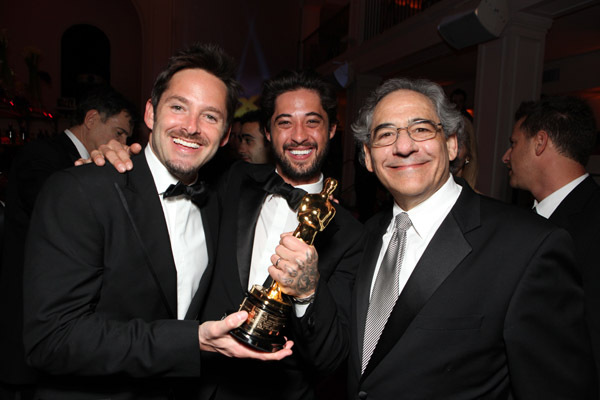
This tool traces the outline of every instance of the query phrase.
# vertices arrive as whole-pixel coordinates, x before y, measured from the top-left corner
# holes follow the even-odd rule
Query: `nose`
[[[404,129],[399,131],[396,142],[391,146],[393,146],[394,154],[405,156],[410,154],[413,152],[418,151],[418,147],[417,143],[409,136],[407,131]]]
[[[502,157],[502,159],[503,163],[508,165],[510,161],[511,152],[511,148],[509,147]]]
[[[182,129],[189,135],[193,135],[199,132],[200,128],[199,127],[199,116],[196,116],[192,114],[188,114],[182,122]]]
[[[308,138],[308,133],[305,127],[301,124],[297,125],[292,128],[293,130],[291,136],[291,140],[296,143],[299,144],[304,142],[309,139]]]

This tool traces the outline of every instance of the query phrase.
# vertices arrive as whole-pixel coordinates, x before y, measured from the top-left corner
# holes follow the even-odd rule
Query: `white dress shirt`
[[[456,183],[452,177],[450,176],[446,183],[428,199],[407,212],[413,225],[407,230],[406,247],[400,271],[399,280],[399,292],[401,293],[403,289],[432,238],[456,202],[460,194],[462,187]],[[393,211],[393,216],[385,234],[382,239],[382,245],[373,276],[371,286],[371,294],[373,289],[375,281],[385,253],[387,249],[393,233],[394,223],[395,216],[404,211],[394,202]]]
[[[172,175],[153,153],[149,144],[145,149],[146,158],[156,186],[163,210],[169,234],[172,253],[175,264],[177,276],[177,319],[184,319],[192,299],[199,285],[200,281],[208,263],[208,255],[205,234],[200,209],[185,195],[176,196],[163,199],[163,194],[171,184],[176,184],[179,180]]]
[[[263,203],[256,226],[252,254],[248,285],[248,290],[255,284],[263,285],[269,275],[268,271],[268,267],[272,265],[270,259],[280,241],[280,234],[288,232],[293,232],[299,224],[297,217],[297,211],[291,209],[283,196],[268,194]],[[308,194],[319,193],[323,190],[323,176],[322,174],[317,182],[310,184],[295,186],[297,188],[305,190]],[[295,304],[294,306],[296,317],[302,317],[309,305],[307,304]]]
[[[298,225],[297,211],[291,209],[285,199],[278,195],[269,194],[265,199],[260,212],[256,226],[252,254],[248,286],[248,290],[255,284],[263,284],[269,275],[268,271],[268,267],[272,265],[270,259],[280,241],[280,234],[288,232],[293,232]],[[320,193],[323,187],[323,176],[321,175],[319,181],[311,184],[296,186],[294,187],[305,190],[308,193]]]
[[[548,196],[538,203],[537,200],[534,200],[534,207],[537,213],[545,218],[549,218],[563,200],[567,197],[570,192],[590,175],[586,172],[585,174],[575,179],[554,192]]]
[[[65,129],[64,133],[68,136],[75,146],[81,158],[85,159],[89,159],[91,157],[90,156],[87,150],[83,144],[69,129]]]

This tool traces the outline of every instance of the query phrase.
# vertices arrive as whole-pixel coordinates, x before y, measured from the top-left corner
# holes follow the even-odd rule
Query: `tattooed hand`
[[[269,272],[273,279],[278,282],[283,292],[291,296],[302,298],[307,297],[314,293],[319,279],[318,264],[318,255],[314,246],[308,245],[301,240],[295,237],[290,233],[286,233],[281,236],[280,244],[275,249],[276,254],[271,256],[271,261],[273,265],[269,268]]]

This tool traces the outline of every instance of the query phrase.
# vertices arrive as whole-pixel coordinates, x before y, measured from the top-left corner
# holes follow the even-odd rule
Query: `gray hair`
[[[371,128],[373,113],[376,106],[384,97],[393,92],[400,90],[410,90],[421,94],[430,99],[440,120],[446,138],[456,133],[461,144],[461,138],[464,134],[463,118],[460,112],[456,108],[447,98],[442,88],[437,84],[431,81],[423,79],[393,78],[384,82],[371,93],[360,110],[358,118],[351,126],[352,131],[360,152],[360,161],[364,166],[364,152],[363,143],[370,147],[371,133]]]

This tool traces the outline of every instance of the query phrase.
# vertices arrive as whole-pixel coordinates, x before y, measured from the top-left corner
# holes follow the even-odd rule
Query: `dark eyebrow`
[[[165,103],[166,102],[173,100],[176,100],[186,104],[190,103],[189,102],[186,98],[181,96],[175,95],[171,95],[165,99]]]
[[[375,127],[374,127],[372,131],[375,131],[382,128],[391,127],[396,128],[395,124],[387,122],[385,123],[380,124]]]
[[[184,97],[176,95],[173,95],[166,98],[165,101],[166,102],[173,100],[176,100],[187,105],[189,105],[189,100]],[[222,117],[224,117],[224,113],[219,109],[211,106],[207,106],[207,107],[202,110],[205,111],[209,111],[214,112],[218,114]]]
[[[291,116],[291,114],[280,114],[275,117],[274,121],[277,121],[278,119],[287,117],[290,118]]]
[[[306,116],[316,116],[322,119],[324,119],[322,115],[320,113],[316,112],[309,112],[304,115]]]
[[[420,117],[416,117],[408,120],[408,125],[409,125],[416,122],[430,122],[436,125],[439,124],[434,121],[426,118]],[[389,122],[385,122],[376,126],[373,130],[374,131],[381,128],[387,127],[391,127],[398,128],[395,124]]]

